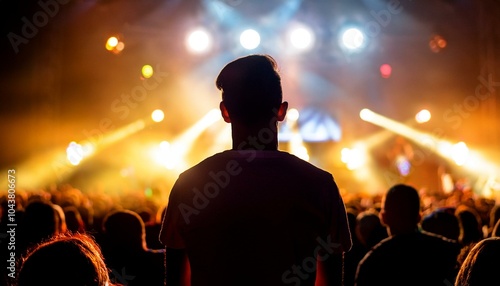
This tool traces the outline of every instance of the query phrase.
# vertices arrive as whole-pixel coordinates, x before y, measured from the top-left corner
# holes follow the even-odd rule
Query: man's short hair
[[[413,218],[419,215],[420,211],[420,200],[418,192],[416,189],[408,185],[402,184],[397,184],[390,188],[385,196],[384,203],[384,211],[400,216],[401,219],[405,218]]]
[[[222,99],[228,111],[230,117],[232,121],[237,121],[246,124],[251,124],[270,119],[274,116],[282,101],[282,93],[281,80],[276,62],[270,55],[252,55],[239,58],[227,64],[221,71],[216,80],[216,85],[218,89],[222,91]]]

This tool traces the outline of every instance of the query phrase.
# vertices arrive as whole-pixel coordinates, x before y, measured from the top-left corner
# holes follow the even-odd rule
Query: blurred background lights
[[[415,118],[416,122],[421,124],[422,123],[428,122],[431,118],[431,113],[427,109],[423,109],[416,114]]]
[[[358,50],[363,47],[365,43],[365,39],[363,34],[359,29],[355,28],[349,28],[342,33],[341,38],[341,43],[343,47],[351,51],[355,51]]]
[[[73,141],[71,142],[70,142],[66,150],[66,156],[68,160],[71,164],[75,166],[79,165],[82,160],[93,152],[93,148],[91,144],[82,145]]]
[[[469,155],[469,149],[465,143],[463,142],[459,142],[455,144],[454,144],[452,148],[451,153],[452,158],[454,161],[458,166],[462,166],[467,162]]]
[[[113,37],[108,38],[108,39],[105,46],[108,51],[112,51],[115,47],[116,48],[119,42],[117,37],[111,36]]]
[[[310,29],[306,27],[302,26],[294,28],[290,31],[289,36],[290,42],[295,49],[301,51],[305,51],[309,50],[313,47],[314,41],[314,35]]]
[[[372,120],[375,115],[374,114],[371,110],[364,108],[366,109],[362,109],[359,114],[360,118],[365,121],[369,121]]]
[[[187,36],[186,44],[189,51],[193,53],[198,54],[204,53],[209,51],[212,43],[211,38],[209,34],[206,30],[202,29],[198,29],[193,31]]]
[[[380,67],[380,72],[382,77],[384,78],[388,78],[390,77],[392,72],[392,68],[391,65],[387,64],[382,64]]]
[[[252,50],[256,48],[260,45],[260,36],[258,32],[252,29],[248,29],[244,31],[243,31],[240,36],[240,43],[242,47],[248,50]]]
[[[447,41],[440,35],[435,34],[435,35],[432,36],[429,42],[429,48],[430,48],[432,52],[437,53],[439,52],[447,46]]]
[[[352,148],[354,149],[347,148],[343,148],[341,151],[341,161],[346,164],[347,168],[350,170],[354,170],[359,168],[364,165],[364,164],[366,160],[364,153],[358,148]]]
[[[109,51],[115,54],[119,54],[124,49],[125,45],[118,37],[114,36],[112,36],[106,41],[105,48]]]
[[[297,109],[293,108],[292,108],[288,110],[286,116],[287,119],[293,122],[297,121],[299,117],[299,111]]]
[[[144,65],[141,70],[142,74],[143,77],[147,79],[148,78],[149,78],[153,75],[154,71],[152,66],[150,65]]]
[[[164,112],[162,110],[158,109],[157,109],[152,112],[151,117],[154,122],[159,122],[163,121],[164,117]]]

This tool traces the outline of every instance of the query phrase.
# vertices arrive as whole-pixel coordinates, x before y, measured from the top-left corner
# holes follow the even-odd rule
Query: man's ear
[[[381,222],[382,225],[387,226],[388,226],[387,218],[388,220],[386,212],[383,210],[382,209],[379,213],[379,218]]]
[[[282,102],[278,110],[277,117],[277,121],[283,121],[285,119],[288,107],[288,102],[284,101],[285,102]]]
[[[231,118],[230,120],[229,114],[225,105],[223,101],[221,101],[219,106],[220,108],[221,114],[223,118],[226,123],[231,123]]]

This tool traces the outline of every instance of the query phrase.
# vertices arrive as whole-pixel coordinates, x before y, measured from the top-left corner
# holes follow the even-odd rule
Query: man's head
[[[389,189],[389,190],[382,200],[382,208],[380,215],[382,222],[389,227],[391,235],[407,232],[410,232],[416,229],[421,217],[420,212],[420,199],[417,190],[410,186],[402,184],[398,184]]]
[[[282,93],[281,80],[278,70],[277,64],[271,56],[265,55],[251,55],[234,60],[226,65],[221,71],[216,80],[216,85],[218,89],[222,91],[222,101],[220,106],[223,117],[226,122],[237,122],[244,125],[251,125],[268,124],[274,117],[278,121],[283,120],[286,113],[287,103],[282,101],[283,98]]]

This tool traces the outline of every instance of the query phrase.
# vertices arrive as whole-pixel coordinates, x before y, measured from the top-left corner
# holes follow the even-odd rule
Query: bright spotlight
[[[147,79],[148,78],[149,78],[153,75],[154,71],[152,66],[150,65],[144,65],[141,70],[142,74],[143,77]]]
[[[365,108],[360,111],[359,115],[362,120],[370,122],[374,118],[375,114],[370,110]]]
[[[189,34],[187,38],[186,43],[188,50],[193,53],[198,53],[198,54],[206,52],[210,49],[211,43],[211,38],[209,34],[206,30],[202,29],[197,29]]]
[[[244,48],[248,50],[252,50],[258,47],[260,43],[260,36],[258,32],[254,30],[250,29],[246,29],[248,30],[243,31],[240,36],[240,43]]]
[[[428,122],[431,118],[431,114],[428,110],[424,109],[423,109],[416,114],[415,119],[417,123],[423,123]]]
[[[469,150],[467,146],[464,142],[460,142],[455,144],[454,144],[452,148],[451,153],[452,158],[458,166],[462,166],[463,165],[467,162],[469,155]]]
[[[357,169],[365,164],[366,159],[365,156],[362,151],[358,148],[348,149],[350,148],[343,148],[341,151],[341,161],[346,164],[346,165],[349,170],[353,170]]]
[[[313,45],[314,41],[314,36],[311,30],[305,27],[299,27],[292,30],[291,30],[289,35],[290,41],[293,47],[298,50],[303,51],[305,51],[311,49]]]
[[[286,115],[287,119],[293,122],[297,121],[299,117],[299,111],[297,109],[293,108],[289,110],[288,110]]]
[[[151,117],[154,122],[159,122],[163,121],[164,117],[164,112],[162,110],[158,109],[157,109],[152,112]]]
[[[107,39],[105,46],[106,50],[107,50],[115,54],[118,54],[122,52],[125,46],[125,45],[118,37],[114,36],[111,37]]]
[[[93,152],[93,148],[91,144],[82,145],[73,141],[71,141],[66,150],[67,156],[68,161],[74,166],[79,165],[82,160]]]
[[[341,39],[341,43],[343,47],[351,51],[355,51],[358,50],[364,46],[365,42],[364,35],[359,29],[355,28],[349,28],[342,33]]]
[[[108,51],[112,51],[115,47],[116,48],[119,42],[118,38],[113,36],[113,37],[108,38],[108,39],[105,46]]]

